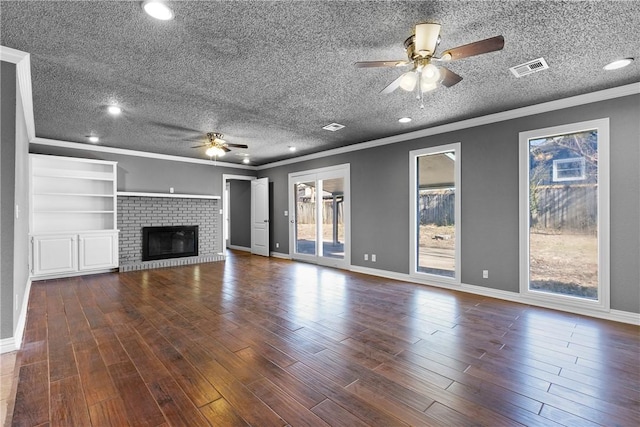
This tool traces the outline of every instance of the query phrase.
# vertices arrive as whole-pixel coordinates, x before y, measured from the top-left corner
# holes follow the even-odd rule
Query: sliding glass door
[[[293,259],[344,268],[349,265],[348,255],[349,221],[349,169],[348,165],[340,166],[296,173],[289,176],[290,199],[290,213],[291,255]]]

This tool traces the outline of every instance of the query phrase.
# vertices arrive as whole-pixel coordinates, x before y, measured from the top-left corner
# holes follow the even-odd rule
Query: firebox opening
[[[152,227],[143,227],[143,235],[142,260],[147,261],[174,258],[196,256],[198,255],[198,225],[193,226],[174,226]]]

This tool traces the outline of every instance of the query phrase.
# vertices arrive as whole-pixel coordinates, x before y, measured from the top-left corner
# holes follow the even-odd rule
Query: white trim
[[[610,166],[609,145],[609,118],[599,119],[540,129],[531,130],[519,133],[519,239],[520,293],[524,301],[534,304],[539,303],[554,307],[572,307],[585,310],[610,311],[610,204],[609,189],[610,185],[609,172]],[[534,139],[581,132],[597,129],[598,133],[598,234],[598,301],[564,295],[534,291],[529,290],[529,235],[530,231],[529,194],[529,140]]]
[[[406,282],[414,283],[434,287],[441,288],[494,298],[532,306],[540,307],[579,315],[635,325],[640,325],[640,313],[636,313],[617,310],[601,311],[596,311],[585,309],[578,307],[547,303],[540,301],[532,301],[525,298],[516,292],[493,289],[481,286],[465,284],[463,283],[459,286],[448,285],[431,281],[421,280],[407,274],[375,269],[366,267],[352,266],[350,270],[354,272]]]
[[[256,170],[262,170],[335,155],[372,148],[454,131],[513,119],[572,107],[640,93],[640,82],[626,85],[538,104],[460,121],[452,123],[406,133],[329,150],[257,166]]]
[[[203,199],[221,199],[221,196],[207,195],[179,194],[171,193],[159,193],[137,192],[131,192],[119,191],[115,194],[118,196],[127,196],[150,197],[175,198]]]
[[[14,344],[16,349],[20,349],[26,324],[26,320],[32,280],[28,279],[25,286],[25,290],[22,301],[22,305],[14,333]]]
[[[272,252],[274,251],[270,252],[270,256],[276,258],[287,260],[291,260],[292,259],[288,254],[284,254],[279,252]]]
[[[460,197],[461,179],[461,142],[449,144],[409,151],[409,179],[410,205],[409,209],[410,221],[410,267],[409,274],[414,277],[419,278],[424,278],[434,282],[441,282],[447,284],[460,285],[461,277],[461,264],[460,260],[461,252],[461,206],[462,202]],[[454,165],[455,203],[454,211],[455,219],[455,269],[453,278],[432,274],[417,271],[419,254],[418,247],[417,207],[418,175],[417,159],[423,156],[436,154],[453,151],[455,156]]]
[[[191,158],[179,156],[133,150],[103,146],[90,145],[85,143],[81,143],[57,140],[36,137],[30,140],[30,143],[63,148],[99,152],[158,159],[162,160],[175,161],[190,163],[201,164],[218,167],[225,167],[250,170],[256,170],[256,166],[250,166],[239,164],[203,159]]]
[[[32,82],[30,70],[30,55],[31,54],[0,45],[0,60],[7,62],[16,64],[16,78],[19,91],[16,95],[21,97],[27,133],[27,136],[30,142],[35,136],[35,131],[33,107],[32,92]]]
[[[15,341],[13,337],[8,337],[10,338],[0,339],[0,354],[12,352],[18,350],[18,349],[15,344]]]
[[[249,247],[240,246],[234,245],[230,245],[229,244],[228,249],[236,250],[240,251],[251,252],[251,248]]]

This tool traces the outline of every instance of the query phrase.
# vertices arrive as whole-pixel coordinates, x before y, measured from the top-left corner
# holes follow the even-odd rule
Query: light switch
[[[288,212],[286,209],[284,212],[284,216],[287,217],[288,216]]]

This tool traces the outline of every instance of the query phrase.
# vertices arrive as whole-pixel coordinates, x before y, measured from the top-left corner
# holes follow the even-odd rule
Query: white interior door
[[[251,238],[251,252],[258,255],[269,256],[269,203],[268,178],[262,178],[251,181],[251,217],[252,221]]]

